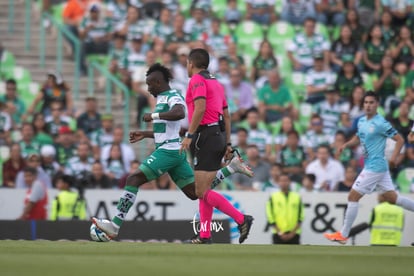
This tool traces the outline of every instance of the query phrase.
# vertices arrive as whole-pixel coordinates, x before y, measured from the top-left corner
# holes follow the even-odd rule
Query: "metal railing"
[[[64,36],[72,42],[74,46],[74,55],[75,61],[74,72],[73,91],[74,97],[77,101],[79,98],[79,85],[80,71],[81,43],[79,39],[64,25],[56,21],[49,13],[43,12],[41,17],[40,24],[40,36],[39,55],[40,65],[43,69],[45,66],[45,57],[47,45],[46,44],[46,30],[42,25],[44,19],[48,19],[51,23],[57,30],[56,49],[56,69],[61,72],[62,71],[63,49],[63,42]]]
[[[92,61],[88,67],[88,94],[93,97],[95,89],[95,70],[102,74],[105,79],[105,113],[112,113],[112,92],[118,89],[123,93],[125,106],[124,109],[123,127],[124,129],[124,141],[128,141],[129,133],[129,123],[130,109],[129,105],[130,101],[130,94],[129,90],[125,84],[107,70],[107,68],[96,62]]]

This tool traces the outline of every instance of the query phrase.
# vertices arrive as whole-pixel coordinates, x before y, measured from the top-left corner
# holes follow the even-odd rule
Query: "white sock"
[[[344,223],[342,228],[341,233],[343,237],[348,237],[349,235],[350,230],[357,216],[359,206],[358,202],[348,202],[347,207],[345,214]]]
[[[396,205],[403,207],[405,209],[412,211],[414,211],[414,201],[408,198],[399,195],[397,196]]]

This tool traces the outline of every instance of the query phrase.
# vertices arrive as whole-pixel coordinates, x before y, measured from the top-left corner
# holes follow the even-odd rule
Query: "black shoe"
[[[252,216],[248,215],[244,215],[244,222],[241,224],[239,224],[238,229],[240,233],[239,242],[240,244],[244,242],[247,238],[250,231],[250,229],[253,223],[254,218]]]
[[[210,238],[201,238],[197,235],[192,238],[188,240],[183,241],[183,243],[188,244],[212,244],[212,239]]]

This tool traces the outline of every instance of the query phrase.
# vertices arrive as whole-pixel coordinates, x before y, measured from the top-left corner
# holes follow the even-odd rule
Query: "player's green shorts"
[[[158,178],[165,173],[168,173],[179,188],[181,189],[187,185],[194,182],[194,174],[192,169],[190,165],[187,160],[186,153],[183,151],[180,155],[179,150],[157,149],[143,161],[139,168],[145,175],[149,182],[150,181]]]

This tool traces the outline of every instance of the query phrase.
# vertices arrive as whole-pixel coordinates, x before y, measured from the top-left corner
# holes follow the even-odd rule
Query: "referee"
[[[181,150],[186,150],[190,149],[194,162],[195,186],[196,194],[199,199],[200,223],[207,225],[211,222],[213,209],[215,207],[230,216],[238,223],[240,235],[239,242],[243,243],[249,233],[253,220],[252,216],[244,215],[232,206],[229,201],[220,194],[210,189],[212,183],[216,175],[216,171],[221,168],[221,161],[224,156],[229,156],[231,151],[230,134],[230,117],[223,87],[207,69],[209,65],[209,55],[207,51],[200,48],[192,50],[189,55],[187,63],[187,69],[190,80],[186,94],[186,103],[188,110],[189,128],[182,142]],[[199,237],[194,238],[191,243],[211,243],[211,238],[210,227],[204,227],[204,231],[200,231]]]

